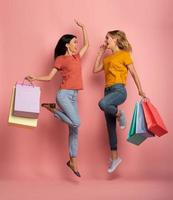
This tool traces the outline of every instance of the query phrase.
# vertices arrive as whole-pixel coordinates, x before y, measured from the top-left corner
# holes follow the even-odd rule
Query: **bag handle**
[[[142,97],[141,100],[141,102],[146,102],[151,100],[147,97]]]
[[[26,79],[26,76],[23,80],[23,82],[21,83],[16,82],[16,84],[21,84],[23,87],[23,85],[35,87],[33,83],[31,82],[33,81],[28,81],[30,80]],[[28,84],[24,83],[27,81],[30,83]]]

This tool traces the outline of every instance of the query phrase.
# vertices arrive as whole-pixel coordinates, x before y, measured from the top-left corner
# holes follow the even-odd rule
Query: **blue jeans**
[[[70,157],[75,157],[77,156],[78,140],[78,128],[80,125],[80,120],[77,109],[77,96],[78,92],[77,90],[73,90],[61,89],[57,92],[56,100],[58,105],[60,106],[61,110],[56,111],[55,116],[56,117],[59,119],[60,119],[67,124],[68,124],[69,128],[69,151]]]
[[[118,111],[118,105],[122,104],[126,99],[127,98],[127,94],[126,89],[123,84],[115,84],[115,85],[105,88],[104,94],[104,98],[100,100],[99,105],[100,109],[104,112],[107,126],[109,139],[110,149],[113,150],[117,150],[117,144],[116,125],[116,114]]]

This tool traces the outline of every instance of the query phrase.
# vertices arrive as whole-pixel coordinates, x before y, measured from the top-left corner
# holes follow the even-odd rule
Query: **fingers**
[[[100,50],[98,51],[104,52],[106,50],[107,46],[104,44],[103,44],[100,46]]]
[[[84,26],[84,25],[75,19],[74,18],[75,23],[80,27],[83,28]]]
[[[144,98],[146,98],[146,96],[144,92],[139,92],[139,95]]]
[[[75,19],[74,18],[74,22],[78,25],[78,21]]]
[[[25,77],[25,79],[31,82],[35,80],[34,77],[30,76],[26,76],[28,77]]]
[[[107,46],[105,45],[107,44],[103,44],[99,47],[105,49],[106,49]]]

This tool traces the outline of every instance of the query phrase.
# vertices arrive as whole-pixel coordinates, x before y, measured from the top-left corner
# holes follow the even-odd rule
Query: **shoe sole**
[[[110,171],[108,169],[108,173],[111,173],[115,171],[122,161],[122,158],[117,164],[114,169]]]

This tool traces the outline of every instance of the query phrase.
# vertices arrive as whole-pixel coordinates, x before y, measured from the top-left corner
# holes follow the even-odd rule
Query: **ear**
[[[69,44],[67,42],[65,46],[67,47],[67,50],[69,48]]]
[[[113,38],[113,40],[116,44],[117,41],[117,38]]]
[[[117,45],[117,38],[114,38],[113,40],[115,45]]]

